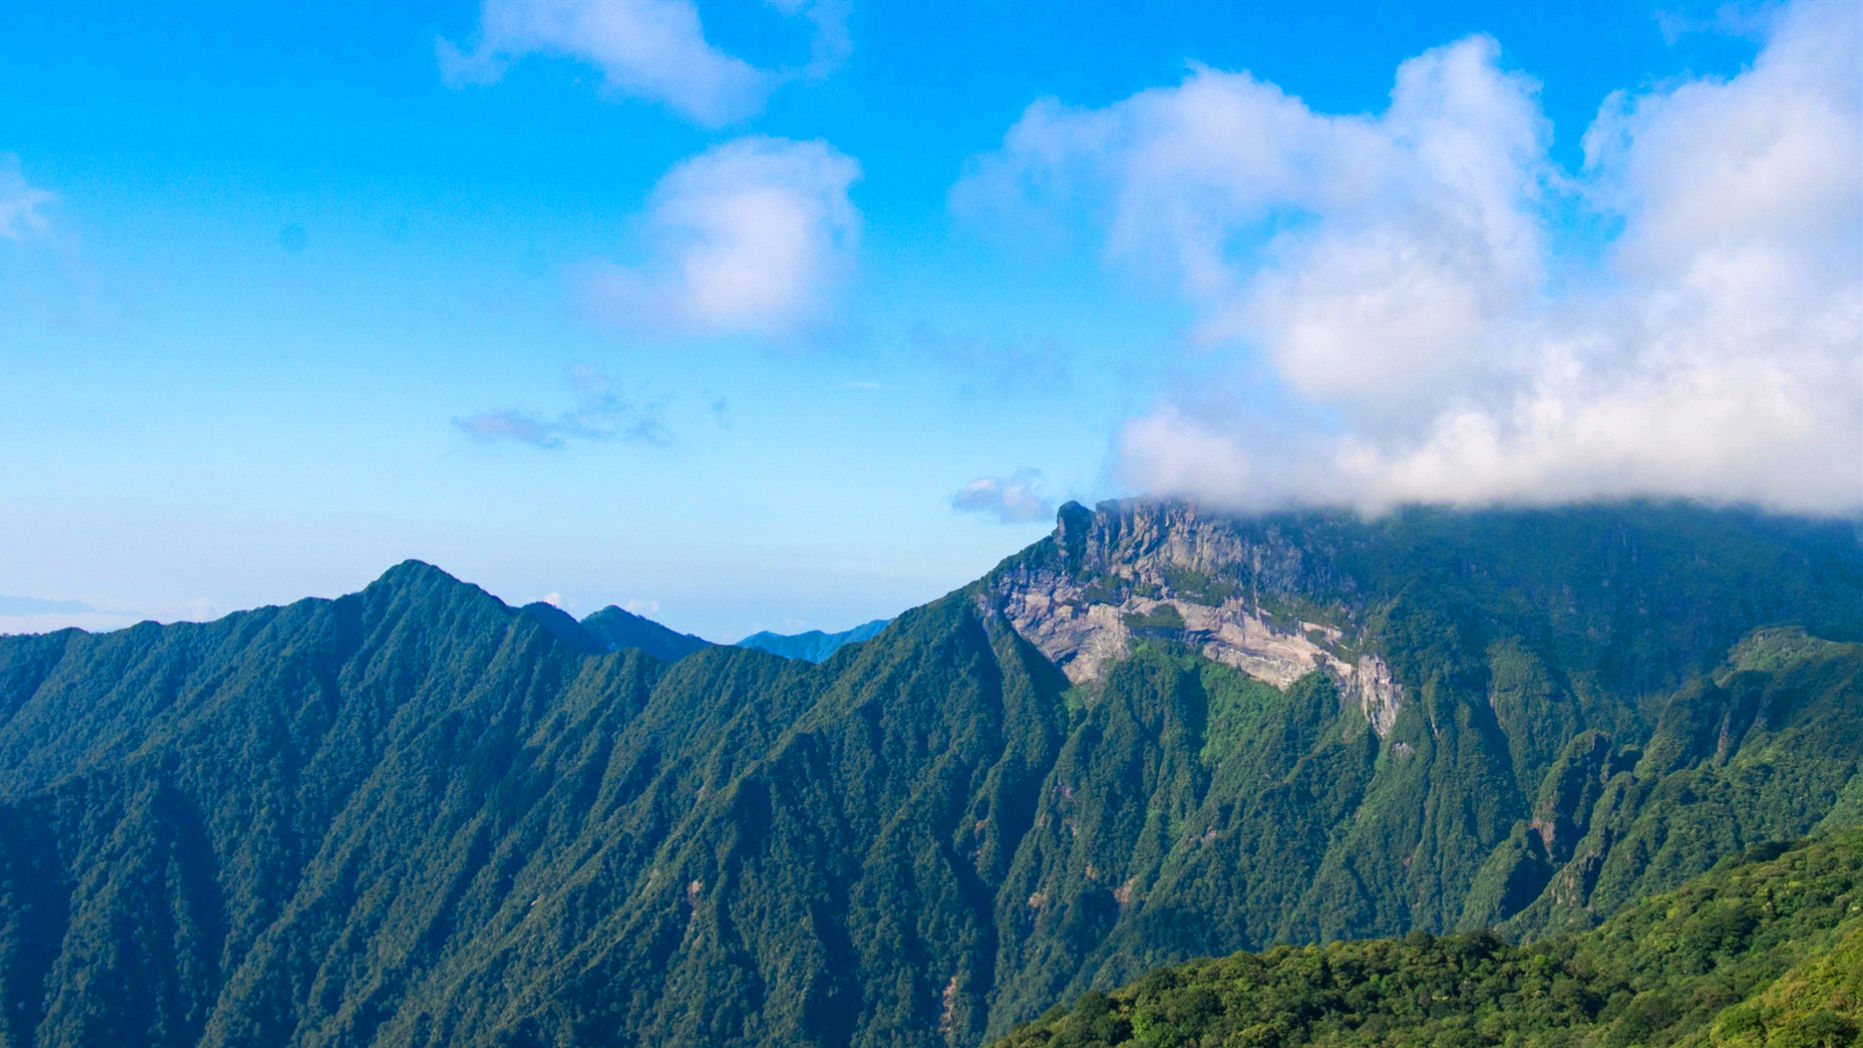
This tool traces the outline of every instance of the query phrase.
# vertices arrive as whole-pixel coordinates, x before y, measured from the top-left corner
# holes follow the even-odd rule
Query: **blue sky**
[[[1055,502],[1161,491],[1232,503],[1535,500],[1650,492],[1848,512],[1858,492],[1857,271],[1857,8],[1606,4],[859,4],[8,5],[0,8],[0,402],[10,465],[0,479],[0,631],[182,618],[357,588],[400,558],[425,558],[516,603],[549,595],[583,615],[613,601],[719,640],[763,629],[840,628],[937,597],[1047,531]],[[1784,312],[1672,319],[1715,273],[1755,273],[1809,289]],[[1691,420],[1696,429],[1624,429],[1651,415]],[[1726,418],[1754,419],[1755,438],[1723,439]],[[1731,349],[1689,326],[1751,334]],[[1771,389],[1761,405],[1718,391]]]

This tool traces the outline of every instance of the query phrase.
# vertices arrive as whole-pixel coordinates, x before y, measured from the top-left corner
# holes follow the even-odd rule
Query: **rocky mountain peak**
[[[1361,650],[1362,638],[1349,605],[1338,598],[1348,590],[1323,546],[1314,548],[1310,526],[1298,543],[1275,518],[1232,516],[1180,500],[1134,500],[1102,503],[1093,511],[1073,502],[1061,507],[1053,536],[987,577],[978,600],[1056,663],[1075,684],[1094,681],[1143,639],[1172,640],[1281,689],[1315,670],[1333,676],[1345,701],[1357,704],[1381,736],[1390,730],[1402,701],[1402,689],[1379,654]]]

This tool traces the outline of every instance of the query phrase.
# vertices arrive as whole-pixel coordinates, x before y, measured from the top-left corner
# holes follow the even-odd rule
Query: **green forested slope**
[[[1405,938],[1274,949],[1158,970],[1113,993],[1093,992],[998,1041],[998,1048],[1272,1048],[1276,1046],[1558,1046],[1698,1045],[1848,1048],[1863,1030],[1863,834],[1853,829],[1824,840],[1754,848],[1680,888],[1634,904],[1596,930],[1555,936],[1523,949],[1486,930],[1438,938],[1420,930]]]
[[[1409,513],[1370,523],[1318,514],[1187,524],[1181,506],[1066,509],[1061,530],[972,586],[902,616],[876,638],[813,665],[736,647],[704,647],[669,665],[637,651],[602,653],[545,609],[515,610],[427,565],[404,564],[358,595],[238,614],[214,623],[0,640],[0,1045],[971,1045],[1074,995],[1192,957],[1291,942],[1495,924],[1515,935],[1586,924],[1752,844],[1863,819],[1858,771],[1863,573],[1854,527],[1671,506],[1473,514]],[[1191,638],[1151,626],[1101,679],[1076,685],[1006,620],[995,595],[1016,579],[1061,573],[1109,593],[1144,584],[1157,563],[1176,588],[1337,627],[1343,648],[1386,658],[1406,698],[1385,735],[1319,671],[1278,689],[1198,655]],[[1187,534],[1215,554],[1159,559]]]

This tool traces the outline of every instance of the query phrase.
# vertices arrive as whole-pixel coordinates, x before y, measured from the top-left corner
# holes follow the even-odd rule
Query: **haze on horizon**
[[[1139,5],[616,4],[490,2],[373,9],[11,5],[0,16],[0,401],[14,443],[0,493],[0,632],[209,617],[237,608],[355,590],[401,558],[428,560],[517,604],[549,596],[580,615],[612,602],[706,637],[851,626],[945,593],[1048,529],[1059,500],[1165,493],[1231,506],[1531,503],[1656,494],[1828,515],[1863,510],[1863,8],[1851,3],[1386,7],[1186,4],[1160,20]]]

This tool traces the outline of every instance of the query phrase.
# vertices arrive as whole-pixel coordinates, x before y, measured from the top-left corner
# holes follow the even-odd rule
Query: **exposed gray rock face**
[[[1342,681],[1342,692],[1349,701],[1355,701],[1379,736],[1383,737],[1391,731],[1401,706],[1403,688],[1394,678],[1388,665],[1377,654],[1364,654],[1356,661],[1353,674]]]
[[[1317,669],[1335,678],[1343,701],[1356,706],[1381,738],[1391,730],[1402,704],[1402,689],[1381,656],[1354,650],[1351,622],[1317,622],[1287,614],[1285,609],[1316,580],[1331,583],[1331,567],[1270,535],[1246,535],[1221,515],[1207,515],[1185,503],[1108,503],[1097,513],[1072,503],[1062,509],[1053,542],[1058,556],[1009,565],[993,575],[979,602],[999,614],[1077,684],[1099,679],[1108,666],[1129,655],[1136,637],[1163,637],[1180,641],[1208,657],[1281,689]]]

